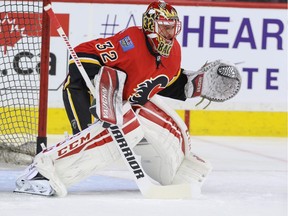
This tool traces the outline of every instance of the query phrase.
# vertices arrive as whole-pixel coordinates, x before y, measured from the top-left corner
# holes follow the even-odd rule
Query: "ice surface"
[[[144,199],[122,163],[108,171],[99,172],[89,178],[70,188],[68,196],[63,198],[51,197],[43,197],[31,195],[13,193],[15,179],[25,167],[0,165],[0,216],[99,216],[189,216],[287,216],[287,139],[283,138],[231,137],[192,137],[193,143],[193,152],[211,161],[214,169],[203,186],[201,198],[189,200],[166,200]],[[49,136],[50,141],[56,139],[57,137]]]

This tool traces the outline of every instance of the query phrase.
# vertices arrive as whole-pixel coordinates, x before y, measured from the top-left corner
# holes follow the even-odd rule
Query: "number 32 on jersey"
[[[114,49],[114,45],[110,42],[112,41],[106,41],[105,43],[101,44],[99,43],[95,45],[95,47],[99,52],[100,50],[100,56],[104,64],[110,61],[111,62],[112,62],[118,59],[118,55],[116,51]],[[111,49],[113,50],[108,50]]]

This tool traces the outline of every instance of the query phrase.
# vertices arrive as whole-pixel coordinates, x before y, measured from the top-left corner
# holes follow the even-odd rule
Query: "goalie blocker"
[[[141,163],[144,170],[156,183],[163,186],[163,190],[159,190],[159,186],[157,191],[149,191],[149,198],[191,198],[200,195],[201,187],[211,169],[210,163],[196,156],[190,151],[191,145],[186,126],[174,110],[167,108],[164,102],[160,100],[159,96],[154,96],[151,101],[146,105],[135,112],[131,109],[131,105],[127,103],[123,106],[124,120],[121,129],[123,131],[127,146],[126,157],[137,176],[142,177],[142,172],[137,165],[137,161],[133,162],[133,157],[129,158],[129,149],[133,149],[142,158]],[[118,149],[107,129],[103,128],[99,121],[79,133],[49,148],[44,150],[36,156],[33,164],[29,166],[16,182],[16,191],[18,192],[48,195],[56,194],[64,197],[67,193],[67,188],[92,174],[94,172],[110,165],[121,158]],[[141,141],[144,136],[148,142],[146,145],[136,145]],[[38,171],[47,179],[38,180],[37,175]]]
[[[126,78],[126,74],[122,71],[111,68],[107,66],[102,66],[99,71],[94,78],[95,92],[95,96],[94,105],[90,106],[90,111],[93,115],[104,123],[103,126],[108,127],[112,124],[113,125],[123,125],[123,109],[122,111],[123,103],[122,98],[124,85]]]

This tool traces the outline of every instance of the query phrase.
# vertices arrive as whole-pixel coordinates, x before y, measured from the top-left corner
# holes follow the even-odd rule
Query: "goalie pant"
[[[123,148],[129,158],[129,148],[133,148],[136,154],[140,155],[142,166],[147,174],[159,183],[163,185],[178,184],[196,184],[200,189],[204,181],[211,170],[210,163],[194,155],[191,151],[191,144],[186,126],[174,110],[168,108],[165,103],[158,98],[158,96],[154,96],[151,101],[134,112],[129,103],[125,103],[123,107],[123,123],[122,130],[127,143],[123,143]],[[96,171],[108,166],[121,159],[118,149],[107,129],[103,128],[101,122],[96,122],[88,128],[73,136],[49,148],[45,149],[35,157],[34,164],[39,172],[45,177],[49,179],[57,177],[66,188],[86,178]],[[141,171],[131,157],[131,166],[134,170],[141,178]],[[58,194],[66,194],[53,184],[50,184]],[[45,158],[52,160],[53,168],[48,168]],[[144,145],[137,145],[143,138],[144,136],[148,143]],[[21,179],[21,176],[17,181],[29,181],[32,179]],[[130,146],[126,146],[128,142]]]

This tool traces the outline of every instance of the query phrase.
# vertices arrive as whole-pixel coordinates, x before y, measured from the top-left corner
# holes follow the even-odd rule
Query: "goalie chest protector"
[[[152,54],[146,43],[148,43],[142,30],[140,27],[130,27],[109,38],[101,38],[84,43],[75,48],[76,52],[92,54],[97,55],[102,65],[106,65],[123,71],[127,74],[127,78],[123,92],[124,100],[128,100],[133,105],[143,105],[154,95],[165,88],[165,87],[173,82],[180,72],[181,55],[180,46],[176,39],[168,57],[160,57]]]

